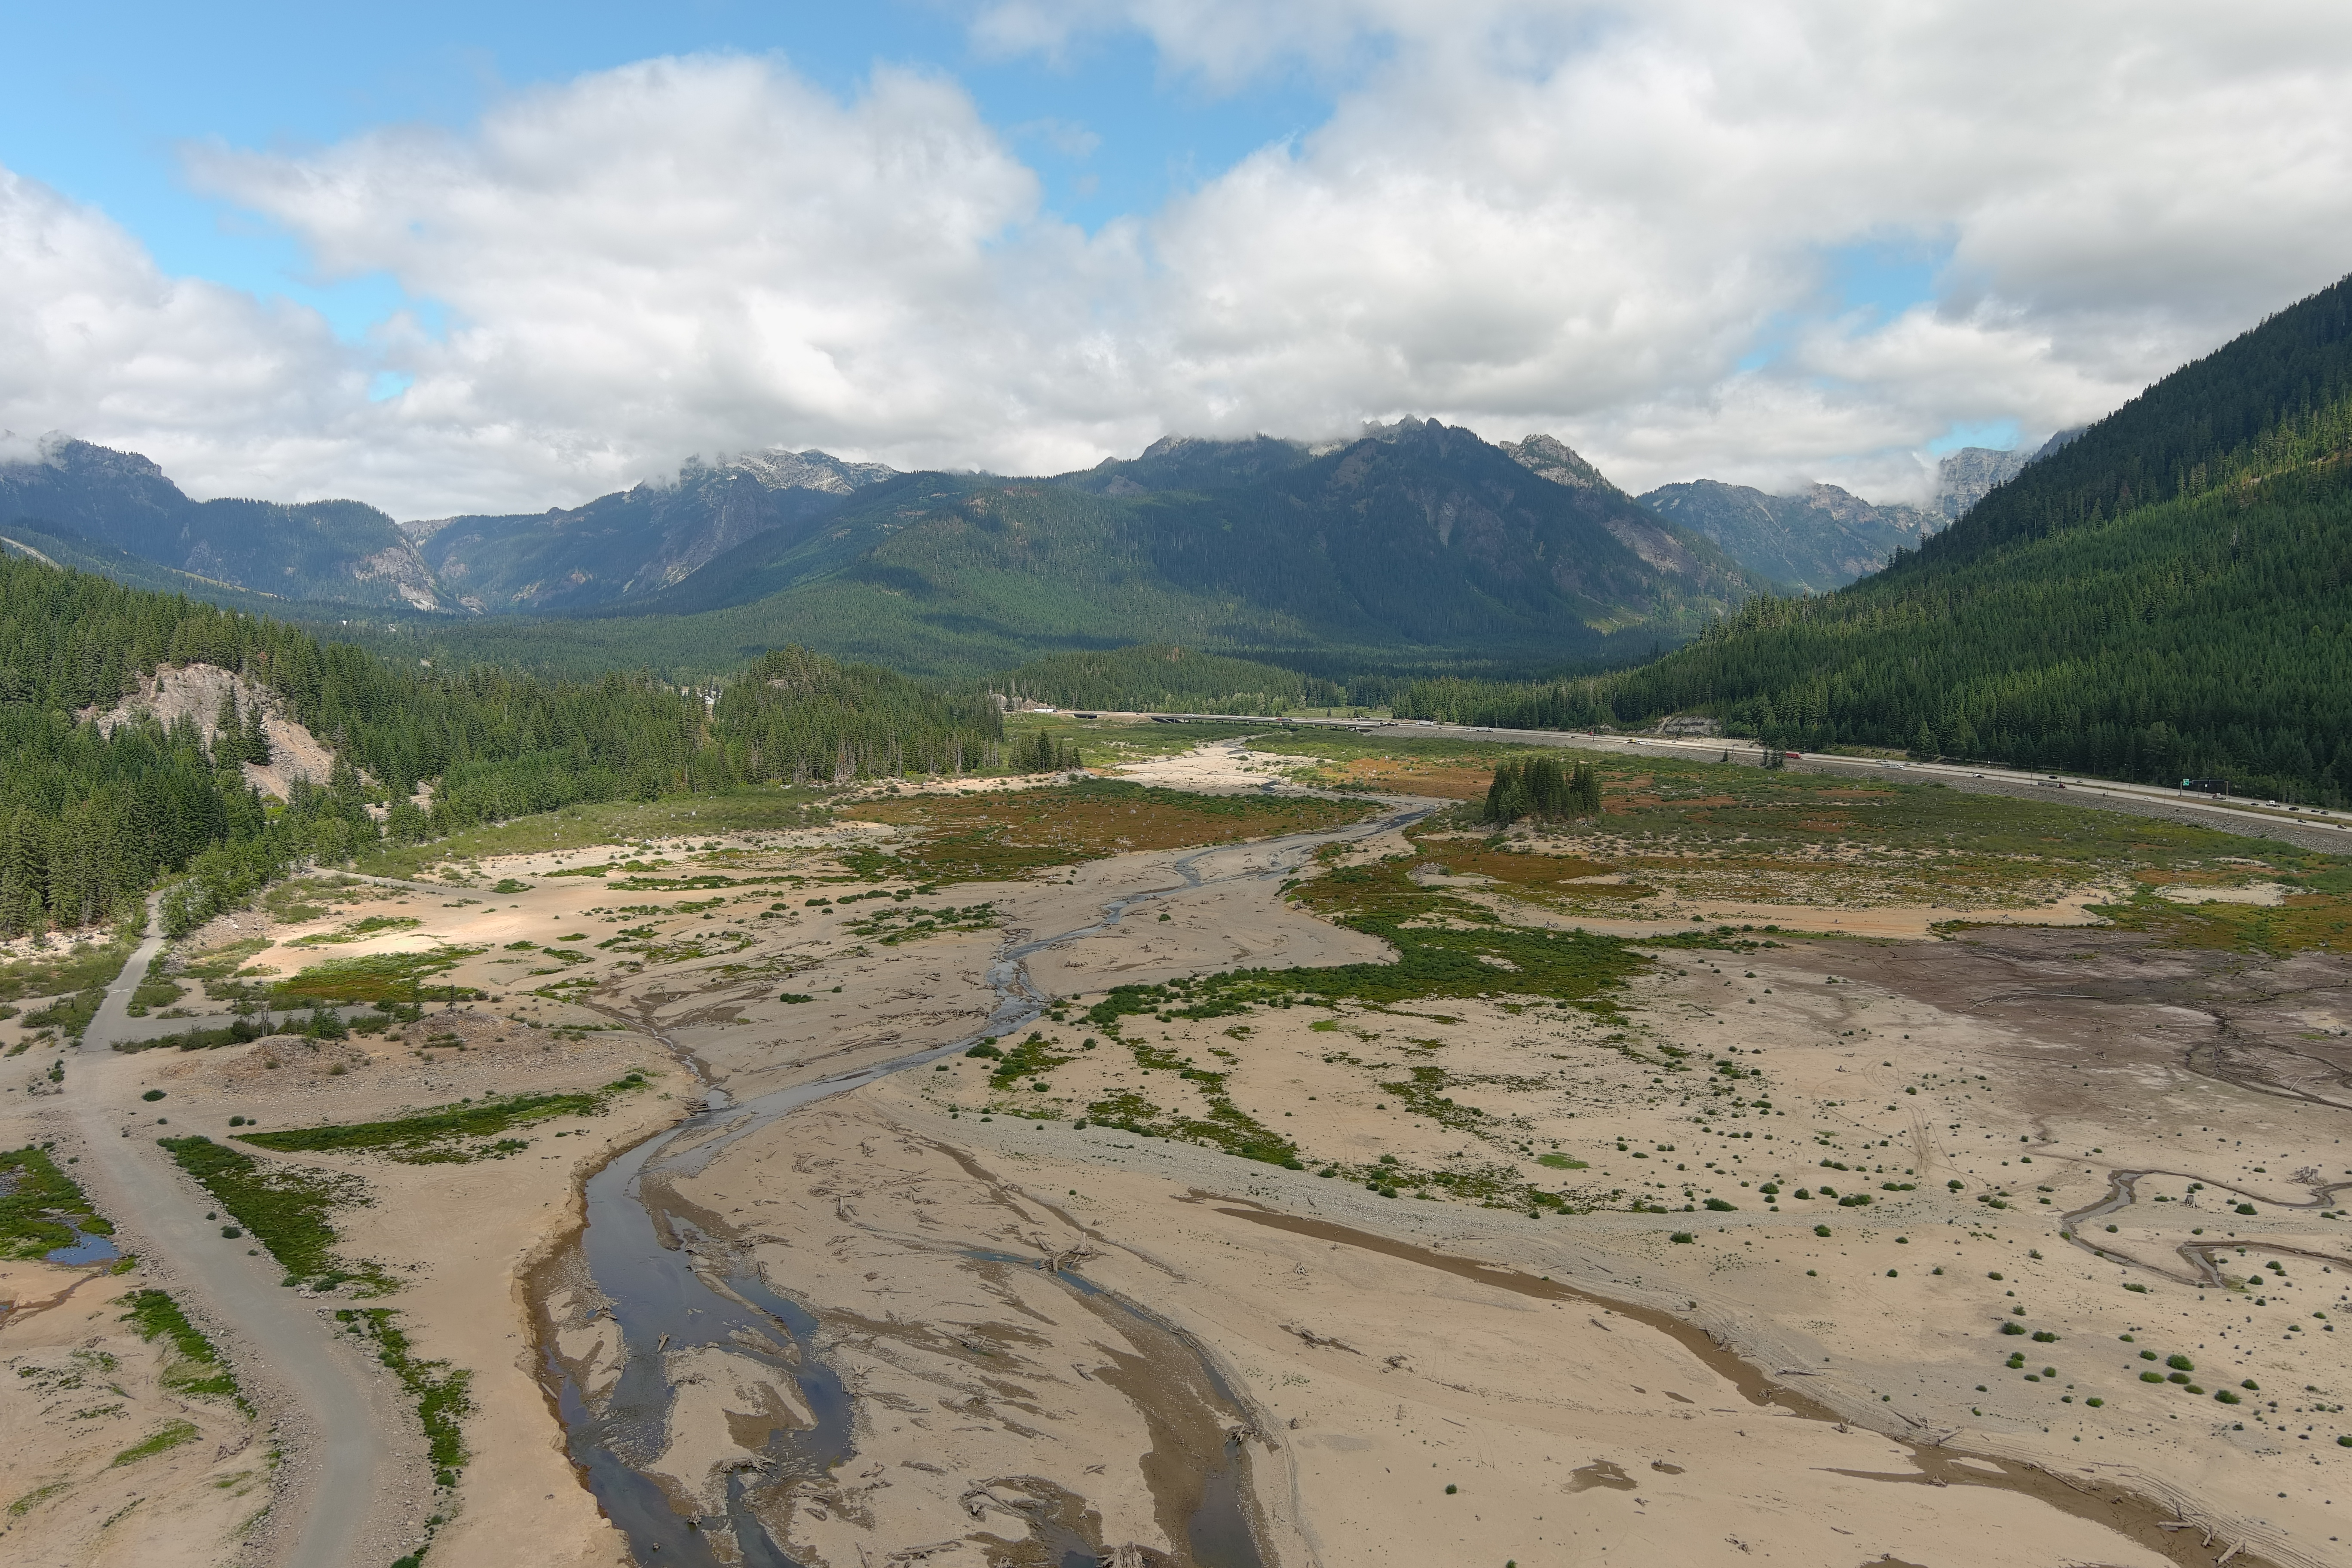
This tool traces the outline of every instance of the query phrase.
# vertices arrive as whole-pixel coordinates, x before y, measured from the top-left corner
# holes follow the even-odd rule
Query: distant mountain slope
[[[792,641],[928,671],[1000,669],[1046,651],[1157,640],[1230,651],[1344,650],[1384,663],[1399,658],[1560,663],[1628,635],[1673,643],[1766,584],[1706,540],[1654,516],[1611,487],[1573,489],[1538,478],[1470,432],[1410,419],[1317,458],[1276,461],[1270,441],[1193,445],[1151,473],[1189,487],[1111,495],[1109,487],[960,475],[909,474],[868,488],[814,526],[761,534],[629,612],[712,617],[711,637]],[[1275,470],[1250,482],[1209,489],[1198,480],[1264,465]]]
[[[577,611],[651,595],[685,578],[721,553],[771,530],[793,530],[828,514],[855,491],[893,473],[883,465],[847,462],[814,451],[746,453],[711,466],[691,459],[672,482],[646,482],[572,509],[529,515],[470,516],[404,524],[445,592],[459,605],[482,613]]]
[[[1816,483],[1801,495],[1780,496],[1711,479],[1664,486],[1639,498],[1642,505],[1714,541],[1743,565],[1790,586],[1819,593],[1839,587],[1883,566],[1896,549],[1912,547],[1945,521],[1939,515],[1900,505],[1874,506],[1835,486]]]
[[[1993,489],[1958,521],[1874,577],[1814,601],[1755,601],[1691,647],[1607,683],[1607,698],[1625,719],[1692,708],[1715,712],[1807,750],[1843,740],[2152,780],[2228,775],[2240,790],[2336,802],[2352,797],[2352,280],[2347,279],[2160,381],[2131,403]]]
[[[1158,490],[1204,490],[1231,489],[1255,482],[1310,460],[1314,454],[1308,444],[1260,436],[1236,440],[1169,437],[1157,440],[1135,459],[1107,458],[1094,468],[1057,477],[1055,482],[1094,493],[1120,498]]]
[[[0,525],[18,521],[80,536],[182,572],[287,598],[430,609],[443,605],[427,565],[386,514],[355,500],[327,500],[289,505],[247,500],[191,500],[146,458],[55,436],[42,440],[37,458],[0,464]]]

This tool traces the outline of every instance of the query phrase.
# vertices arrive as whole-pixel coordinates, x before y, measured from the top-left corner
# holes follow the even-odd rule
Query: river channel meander
[[[995,1003],[984,1029],[941,1045],[738,1103],[714,1087],[708,1108],[615,1157],[585,1184],[585,1228],[550,1273],[577,1279],[625,1339],[620,1378],[591,1396],[548,1345],[542,1363],[575,1466],[642,1565],[744,1563],[749,1568],[797,1568],[753,1511],[757,1497],[827,1473],[853,1454],[853,1404],[839,1377],[817,1357],[815,1318],[770,1285],[758,1268],[662,1206],[663,1177],[695,1174],[730,1142],[804,1106],[1011,1033],[1042,1016],[1046,1002],[1030,984],[1025,963],[1034,952],[1108,930],[1138,904],[1215,883],[1281,877],[1319,845],[1394,831],[1428,814],[1421,807],[1341,829],[1191,852],[1171,861],[1174,884],[1116,897],[1087,924],[1007,947],[987,970]],[[814,1425],[780,1430],[766,1444],[763,1467],[730,1477],[725,1517],[688,1518],[645,1468],[662,1455],[672,1396],[665,1354],[705,1345],[755,1357],[797,1387]],[[1246,1463],[1236,1442],[1227,1443],[1223,1464],[1208,1461],[1185,1543],[1197,1568],[1262,1568],[1265,1559],[1248,1524]],[[1118,1312],[1139,1331],[1196,1359],[1203,1385],[1235,1405],[1222,1374],[1196,1342],[1149,1310],[1069,1273],[1056,1273],[1063,1286]],[[1060,1568],[1090,1568],[1097,1557],[1087,1542],[1049,1527],[1037,1531]],[[747,1345],[782,1342],[781,1354],[746,1350]],[[1232,868],[1202,868],[1217,856],[1234,859]]]

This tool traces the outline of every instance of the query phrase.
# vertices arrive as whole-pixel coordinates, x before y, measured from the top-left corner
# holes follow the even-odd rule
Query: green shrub
[[[2166,1358],[2165,1364],[2172,1369],[2182,1372],[2189,1372],[2194,1370],[2194,1363],[2189,1356],[2183,1353],[2175,1353]]]
[[[2014,1321],[2001,1323],[2000,1331],[2005,1335],[2024,1335],[2027,1331],[2022,1325]]]
[[[223,1363],[215,1346],[189,1321],[170,1293],[158,1289],[143,1289],[131,1293],[124,1318],[145,1342],[168,1339],[175,1354],[161,1374],[164,1386],[182,1395],[231,1398],[250,1413],[232,1373]]]
[[[152,1089],[142,1094],[141,1099],[144,1101],[152,1102],[160,1100],[166,1098],[166,1091],[159,1089]]]
[[[317,1170],[282,1170],[265,1167],[249,1156],[198,1135],[159,1138],[158,1142],[297,1280],[310,1278],[331,1282],[359,1279],[379,1291],[392,1289],[394,1282],[373,1265],[345,1267],[333,1254],[337,1235],[328,1217],[341,1204],[366,1202],[364,1187],[356,1178]]]
[[[1831,1227],[1825,1225],[1817,1225],[1812,1233],[1821,1237],[1826,1237],[1832,1235]]]
[[[1719,1212],[1734,1212],[1737,1206],[1720,1198],[1708,1197],[1705,1202],[1703,1206],[1709,1211]]]
[[[1675,1232],[1669,1237],[1670,1242],[1676,1244],[1692,1244],[1695,1240],[1694,1233],[1685,1232]]]
[[[404,1119],[241,1134],[239,1141],[278,1152],[370,1151],[405,1163],[467,1163],[485,1152],[457,1142],[493,1137],[510,1129],[557,1117],[603,1115],[613,1098],[644,1088],[646,1081],[641,1073],[633,1072],[594,1091],[527,1093],[432,1109]]]

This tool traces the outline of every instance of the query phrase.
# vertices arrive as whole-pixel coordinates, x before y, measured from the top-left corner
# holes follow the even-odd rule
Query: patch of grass
[[[851,819],[888,823],[922,831],[922,838],[893,858],[872,855],[873,868],[934,884],[1013,879],[1028,872],[1133,851],[1189,847],[1338,826],[1361,818],[1368,808],[1360,803],[1286,797],[1202,795],[1104,780],[1089,780],[1068,785],[961,796],[927,795],[863,802],[843,811]]]
[[[478,947],[445,947],[431,952],[383,953],[326,960],[271,986],[272,994],[280,1000],[296,1003],[341,1005],[409,1000],[413,988],[430,976],[456,968],[462,961],[488,950]],[[457,987],[461,999],[476,999],[481,994],[467,987]],[[434,999],[441,999],[451,989],[446,985],[430,987]]]
[[[416,1403],[437,1487],[453,1488],[469,1457],[463,1439],[462,1422],[475,1408],[469,1395],[470,1371],[453,1368],[449,1362],[417,1359],[404,1332],[395,1325],[396,1313],[389,1309],[337,1309],[334,1318],[348,1330],[373,1340],[380,1363],[392,1372]]]
[[[1356,868],[1335,868],[1293,889],[1292,900],[1351,930],[1379,938],[1398,952],[1397,962],[1315,968],[1236,970],[1164,984],[1117,986],[1086,1016],[1096,1026],[1115,1030],[1121,1017],[1139,1014],[1201,1019],[1236,1014],[1256,1005],[1330,1005],[1349,1001],[1376,1006],[1437,998],[1532,995],[1574,1003],[1604,1015],[1614,1011],[1606,994],[1651,963],[1616,939],[1585,933],[1508,927],[1478,905],[1414,886],[1406,875],[1415,857],[1406,856]]]
[[[2320,950],[2352,951],[2352,899],[2331,888],[2290,894],[2277,906],[2221,903],[2184,904],[2141,890],[2121,904],[2094,906],[2094,910],[2121,929],[2154,933],[2158,945],[2170,948],[2215,950],[2283,957],[2294,952]],[[2320,884],[2334,879],[2314,875],[2306,881]]]
[[[24,1025],[28,1027],[55,1027],[68,1039],[79,1041],[104,999],[106,987],[99,986],[59,998],[46,1007],[24,1016]]]
[[[47,1500],[67,1490],[71,1483],[68,1481],[61,1480],[44,1485],[16,1499],[9,1504],[6,1511],[10,1518],[21,1518]]]
[[[1303,1168],[1295,1143],[1255,1121],[1234,1103],[1225,1087],[1228,1074],[1195,1068],[1178,1055],[1137,1041],[1129,1046],[1139,1066],[1155,1070],[1171,1070],[1194,1084],[1210,1109],[1206,1117],[1180,1116],[1162,1110],[1136,1091],[1125,1090],[1088,1104],[1089,1118],[1143,1135],[1180,1139],[1211,1145],[1240,1157],[1296,1169]],[[991,1081],[1006,1081],[1006,1075],[1000,1071]]]
[[[111,932],[104,942],[80,941],[56,955],[38,955],[0,963],[0,1002],[12,1003],[26,997],[49,996],[69,992],[101,992],[116,978],[136,943],[126,935]]]
[[[99,1215],[75,1182],[58,1168],[45,1149],[28,1146],[0,1153],[0,1258],[15,1260],[39,1258],[54,1248],[74,1245],[76,1228],[88,1235],[112,1235],[113,1226]]]
[[[1045,1040],[1040,1034],[1033,1034],[1028,1040],[1006,1051],[990,1050],[989,1055],[999,1057],[1000,1064],[991,1074],[991,1086],[1001,1090],[1013,1088],[1021,1081],[1037,1077],[1076,1058],[1077,1052],[1058,1052],[1055,1042]]]
[[[380,915],[367,917],[331,931],[315,933],[296,940],[289,945],[301,947],[355,942],[384,931],[416,928],[424,923],[420,919],[403,916]]]
[[[1548,1153],[1536,1157],[1536,1163],[1550,1169],[1570,1170],[1590,1169],[1589,1163],[1579,1161],[1563,1154],[1556,1153]]]
[[[185,958],[179,963],[176,973],[187,978],[207,982],[229,980],[250,959],[269,946],[269,939],[262,936],[240,940]]]
[[[132,1293],[125,1318],[145,1342],[168,1339],[176,1355],[162,1374],[164,1386],[184,1396],[227,1398],[250,1415],[253,1408],[243,1396],[235,1377],[207,1337],[192,1324],[181,1308],[166,1291],[144,1289]]]
[[[882,945],[897,945],[931,936],[995,929],[1001,922],[992,904],[983,903],[961,907],[950,906],[930,910],[897,906],[886,907],[851,921],[846,929],[854,935],[877,938]]]
[[[646,1087],[644,1075],[634,1072],[598,1089],[568,1093],[527,1093],[439,1107],[395,1120],[239,1134],[237,1141],[277,1152],[375,1152],[400,1163],[416,1164],[463,1163],[495,1155],[496,1150],[478,1143],[515,1128],[558,1117],[604,1115],[614,1099]]]
[[[1455,1131],[1476,1131],[1491,1119],[1487,1112],[1472,1106],[1459,1104],[1440,1091],[1455,1084],[1453,1076],[1441,1068],[1424,1065],[1412,1068],[1412,1080],[1382,1083],[1379,1087],[1401,1103],[1407,1112]]]
[[[374,1294],[389,1293],[397,1283],[373,1263],[347,1264],[335,1256],[337,1234],[329,1217],[337,1207],[370,1203],[363,1182],[353,1176],[310,1168],[274,1168],[200,1135],[160,1138],[158,1142],[289,1274],[326,1289],[346,1280],[360,1280]]]
[[[110,1462],[110,1468],[126,1466],[163,1453],[189,1442],[201,1434],[195,1423],[175,1418],[142,1441],[119,1452]]]
[[[150,964],[132,992],[127,1009],[130,1016],[146,1016],[155,1008],[171,1006],[185,994],[185,987],[169,976],[170,957],[160,953]]]

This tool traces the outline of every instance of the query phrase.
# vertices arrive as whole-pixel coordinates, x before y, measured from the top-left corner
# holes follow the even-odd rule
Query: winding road
[[[231,1355],[239,1375],[250,1384],[266,1384],[298,1407],[309,1431],[287,1445],[296,1464],[281,1471],[277,1510],[300,1525],[283,1531],[279,1563],[289,1568],[341,1568],[367,1559],[362,1545],[381,1483],[394,1473],[394,1456],[372,1417],[373,1404],[362,1373],[304,1300],[278,1285],[269,1260],[222,1241],[217,1222],[206,1220],[206,1200],[150,1136],[155,1124],[139,1100],[137,1057],[114,1053],[113,1042],[130,1037],[130,996],[162,945],[159,911],[150,903],[150,931],[111,985],[69,1068],[65,1098],[77,1121],[102,1205],[150,1260],[168,1267],[174,1285],[235,1330],[243,1352]]]

